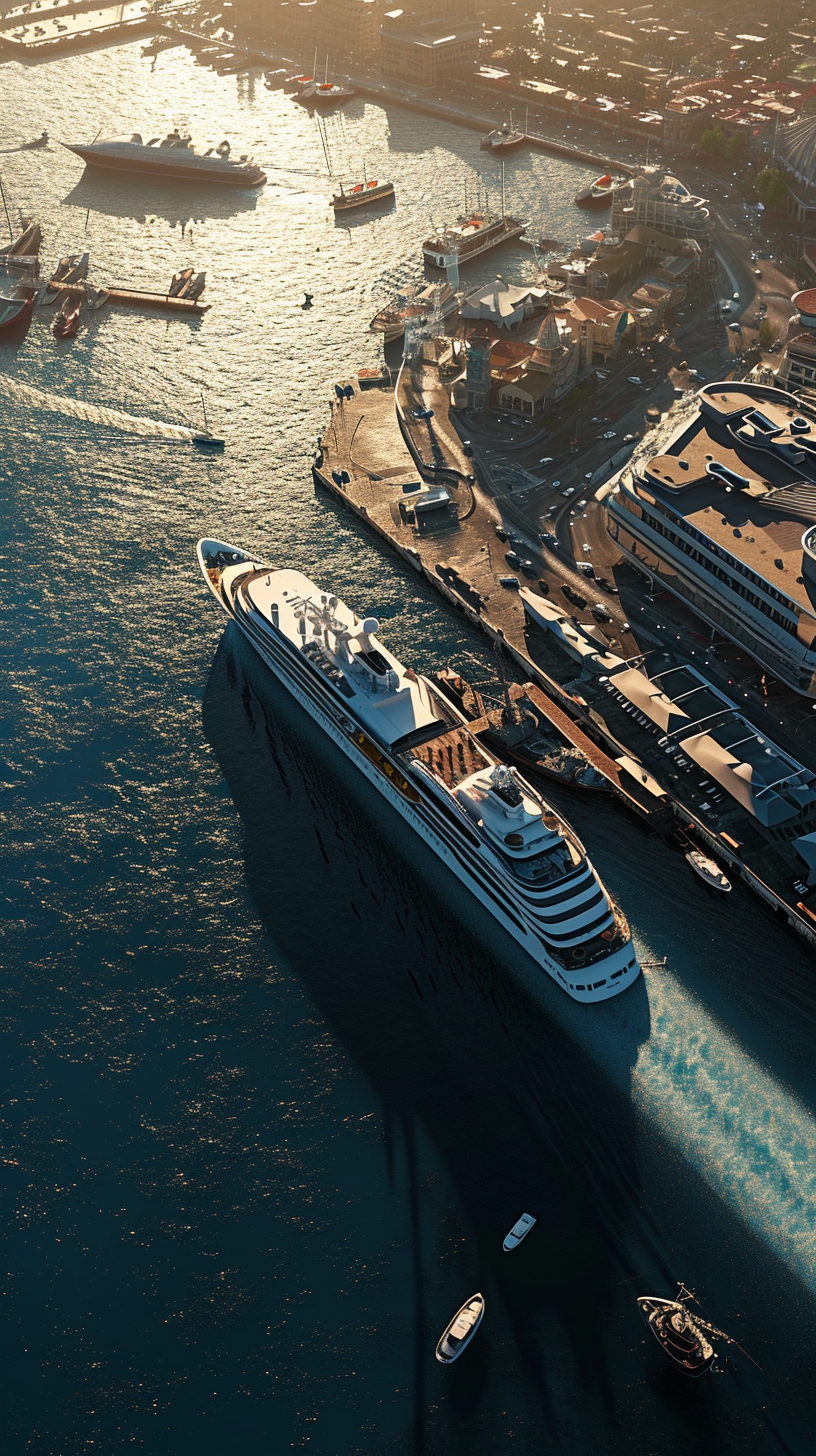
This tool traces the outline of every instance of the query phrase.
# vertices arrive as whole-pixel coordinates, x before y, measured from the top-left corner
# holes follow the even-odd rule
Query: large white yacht
[[[305,709],[463,883],[550,977],[576,1000],[593,1003],[615,995],[637,979],[639,968],[626,920],[601,883],[574,831],[540,793],[478,741],[457,709],[425,678],[404,666],[377,640],[378,621],[360,618],[341,601],[293,569],[274,569],[226,542],[204,539],[198,545],[198,561],[213,594],[269,667]]]

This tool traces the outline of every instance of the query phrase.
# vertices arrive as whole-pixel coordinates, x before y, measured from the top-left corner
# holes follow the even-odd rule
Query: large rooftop
[[[641,463],[634,485],[639,495],[664,502],[699,532],[781,592],[812,612],[813,608],[803,577],[803,535],[816,521],[816,412],[781,390],[748,384],[711,384],[699,392],[699,411],[679,427],[662,452]]]

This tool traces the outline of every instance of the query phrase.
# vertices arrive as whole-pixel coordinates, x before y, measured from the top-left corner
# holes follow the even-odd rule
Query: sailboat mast
[[[501,215],[504,219],[506,209],[505,208],[505,164],[502,158],[501,167]]]
[[[14,240],[14,236],[5,193],[2,185],[2,181],[0,179],[0,197],[2,197],[2,201],[9,230],[10,238],[13,243]]]

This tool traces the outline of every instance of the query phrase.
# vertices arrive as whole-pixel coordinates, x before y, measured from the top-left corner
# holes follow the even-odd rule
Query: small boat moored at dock
[[[685,854],[685,858],[697,875],[710,887],[722,892],[730,892],[732,887],[730,882],[715,861],[698,850],[692,850]]]
[[[78,331],[81,313],[81,300],[72,307],[69,299],[65,303],[52,322],[51,332],[56,338],[63,339],[73,337]]]
[[[613,177],[609,172],[598,177],[590,184],[579,192],[574,199],[577,206],[592,209],[603,209],[611,203],[614,193],[625,179]]]
[[[474,211],[460,217],[457,222],[446,226],[424,241],[422,248],[425,263],[437,268],[446,269],[464,265],[496,247],[520,238],[526,230],[526,224],[510,216],[498,215],[485,211]]]
[[[524,1239],[536,1223],[536,1219],[531,1214],[523,1213],[506,1236],[503,1242],[503,1251],[512,1252]]]
[[[493,130],[483,137],[480,143],[480,149],[494,154],[505,155],[517,150],[525,144],[527,138],[525,132],[514,126],[511,115],[510,121]]]
[[[436,1359],[442,1364],[451,1364],[456,1360],[474,1336],[483,1318],[485,1307],[485,1300],[481,1293],[476,1293],[459,1310],[444,1332],[436,1347]]]

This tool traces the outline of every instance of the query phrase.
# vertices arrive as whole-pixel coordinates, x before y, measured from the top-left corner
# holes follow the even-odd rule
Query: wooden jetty
[[[125,307],[161,310],[185,314],[200,315],[208,311],[211,305],[190,299],[135,289],[121,289],[112,287],[104,290],[109,295],[105,302]],[[84,299],[86,294],[85,284],[74,284],[57,282],[48,286],[59,296],[65,295],[78,299]]]

